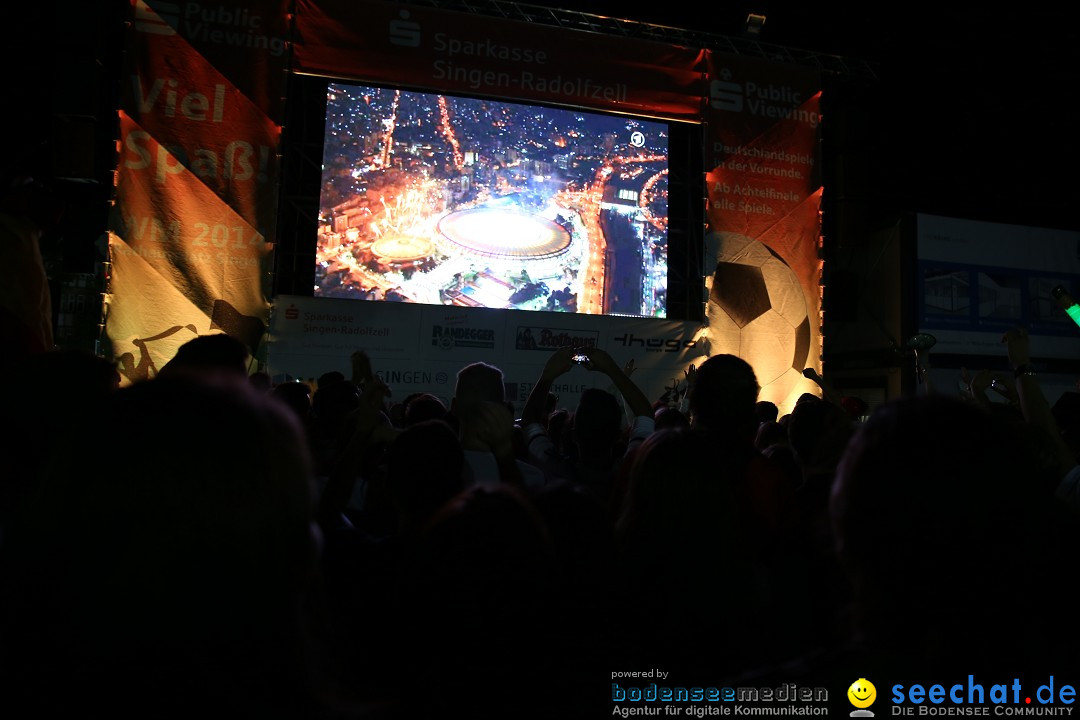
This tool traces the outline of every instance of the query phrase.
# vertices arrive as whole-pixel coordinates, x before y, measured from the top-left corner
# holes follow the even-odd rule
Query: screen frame
[[[612,117],[625,117],[666,124],[668,128],[668,234],[667,320],[704,320],[705,295],[702,280],[707,197],[705,171],[704,127],[698,123],[570,105],[557,105],[520,99],[442,92],[437,88],[368,82],[359,78],[291,73],[288,78],[291,98],[282,132],[282,180],[279,198],[279,240],[276,246],[272,294],[315,296],[316,245],[318,232],[328,85],[332,83],[377,87],[420,93],[447,94],[457,97],[574,111]]]

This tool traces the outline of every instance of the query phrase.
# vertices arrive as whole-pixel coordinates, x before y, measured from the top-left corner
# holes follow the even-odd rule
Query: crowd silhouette
[[[191,717],[213,711],[237,717],[346,718],[510,717],[561,718],[610,714],[609,683],[614,671],[662,668],[682,685],[800,683],[842,691],[856,677],[983,673],[1010,678],[1038,672],[1063,677],[1080,670],[1073,581],[1077,557],[1080,465],[1030,369],[1026,333],[1013,330],[1004,339],[1015,375],[1007,402],[987,403],[988,373],[971,375],[964,397],[928,392],[883,403],[870,416],[823,384],[823,397],[805,394],[789,415],[762,401],[752,366],[733,355],[714,355],[686,374],[687,391],[650,400],[602,348],[553,351],[519,415],[505,399],[500,368],[480,361],[461,367],[450,406],[427,393],[395,398],[361,348],[350,357],[351,375],[327,371],[314,386],[249,375],[246,346],[226,335],[196,336],[154,377],[122,387],[115,363],[80,352],[34,350],[11,365],[23,382],[9,387],[3,438],[3,511],[0,517],[0,703],[10,717]],[[561,407],[549,390],[560,375],[581,364],[611,389],[589,389],[574,408]]]

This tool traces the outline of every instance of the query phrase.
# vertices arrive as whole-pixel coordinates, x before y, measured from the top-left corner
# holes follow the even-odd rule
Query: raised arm
[[[361,350],[352,355],[353,381],[363,388],[360,405],[350,416],[351,429],[347,443],[334,463],[318,503],[317,518],[320,525],[326,531],[341,525],[344,512],[352,495],[357,479],[364,471],[363,464],[367,451],[375,445],[392,442],[398,431],[391,426],[381,411],[383,400],[391,395],[390,388],[375,376],[371,369],[370,361]]]
[[[980,406],[986,408],[990,407],[991,402],[986,392],[993,381],[993,377],[989,370],[984,369],[972,376],[966,367],[961,367],[961,380],[967,392],[970,399]]]
[[[1059,477],[1063,478],[1077,463],[1060,433],[1049,403],[1042,390],[1030,361],[1030,342],[1027,330],[1019,327],[1008,331],[1002,336],[1002,343],[1007,345],[1009,364],[1013,369],[1015,377],[1015,391],[1023,414],[1028,423],[1040,428],[1048,434],[1055,444],[1055,454],[1059,470]]]
[[[550,355],[540,376],[533,387],[522,411],[522,425],[539,424],[544,425],[546,420],[544,415],[547,397],[555,380],[573,367],[572,357],[578,350],[571,347],[564,347],[556,350]],[[586,349],[580,352],[588,352]]]
[[[806,367],[803,372],[804,377],[812,381],[820,387],[823,395],[823,399],[835,405],[840,405],[844,395],[838,391],[835,387],[812,367]]]
[[[606,351],[596,347],[588,349],[589,363],[586,368],[591,371],[600,372],[607,375],[621,395],[635,417],[644,417],[653,418],[652,404],[643,392],[617,364]]]

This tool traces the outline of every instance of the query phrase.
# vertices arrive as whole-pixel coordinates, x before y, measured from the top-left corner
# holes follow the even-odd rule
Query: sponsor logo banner
[[[515,350],[526,350],[551,351],[563,347],[596,347],[599,337],[599,332],[595,330],[577,330],[536,326],[517,326],[515,336]]]
[[[340,0],[298,0],[296,18],[295,60],[298,71],[421,87],[436,87],[452,92],[488,94],[506,98],[528,99],[673,118],[699,119],[703,91],[704,50],[594,33],[567,32],[561,28],[472,14],[448,12],[439,9],[380,2],[360,2]]]

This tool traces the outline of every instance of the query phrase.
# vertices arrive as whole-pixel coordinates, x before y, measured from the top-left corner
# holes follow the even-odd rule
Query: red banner
[[[700,120],[706,51],[483,16],[369,0],[297,0],[295,67],[300,72],[468,94],[492,95],[505,99],[522,99],[674,119]]]
[[[128,47],[140,53],[151,53],[159,58],[158,64],[178,62],[184,69],[202,71],[211,68],[228,78],[228,89],[237,93],[266,116],[280,123],[285,102],[284,91],[285,72],[288,56],[289,8],[292,0],[235,0],[221,4],[179,3],[159,0],[132,0],[134,9],[133,29],[138,42]],[[182,74],[173,78],[184,81],[186,77]]]
[[[120,103],[120,136],[116,202],[110,222],[110,253],[114,268],[107,300],[107,332],[125,377],[132,382],[152,374],[179,344],[192,336],[220,330],[243,339],[256,354],[269,318],[270,259],[276,224],[280,127],[286,60],[286,16],[282,0],[253,0],[221,6],[133,0]]]
[[[736,232],[756,238],[803,203],[821,187],[819,160],[820,114],[820,82],[816,74],[800,69],[714,53],[709,56],[709,100],[706,115],[709,131],[707,139],[709,219],[712,230]]]
[[[188,3],[181,12],[158,16],[148,5],[138,2],[120,107],[151,137],[164,146],[177,162],[165,165],[163,158],[150,154],[139,138],[128,138],[123,151],[144,156],[156,184],[165,185],[171,175],[187,169],[251,224],[267,234],[272,228],[276,213],[277,163],[280,129],[272,114],[280,100],[268,107],[271,83],[280,97],[286,57],[270,39],[253,47],[252,34],[230,29],[242,18],[248,24],[284,31],[275,3],[246,3],[252,7],[210,11]],[[194,35],[194,42],[173,27],[171,22]],[[276,62],[276,76],[268,65]],[[208,55],[217,57],[217,63],[209,61]],[[207,38],[218,38],[218,43],[210,43]]]

